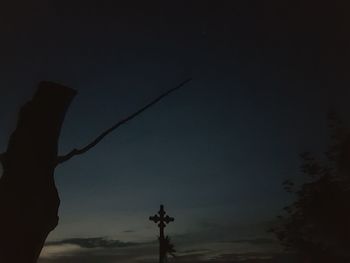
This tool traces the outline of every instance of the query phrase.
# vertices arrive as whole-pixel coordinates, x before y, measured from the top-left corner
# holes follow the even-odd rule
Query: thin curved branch
[[[162,94],[149,103],[144,106],[132,114],[125,118],[121,120],[102,133],[97,137],[90,143],[84,147],[80,149],[74,149],[70,152],[68,154],[61,156],[58,157],[56,165],[60,164],[69,160],[73,157],[77,155],[80,155],[85,153],[98,144],[102,139],[122,125],[128,122],[133,119],[140,114],[157,103],[165,97],[184,86],[186,84],[191,81],[191,79],[187,79],[178,85],[177,87],[173,88]]]

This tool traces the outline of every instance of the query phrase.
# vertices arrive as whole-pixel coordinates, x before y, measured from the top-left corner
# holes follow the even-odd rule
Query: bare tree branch
[[[191,81],[191,79],[187,79],[178,85],[177,87],[173,88],[162,94],[149,103],[144,106],[132,114],[125,118],[121,120],[102,133],[97,137],[90,143],[84,147],[80,149],[73,149],[72,151],[65,155],[61,156],[58,157],[56,165],[60,164],[69,160],[73,157],[77,155],[80,155],[85,153],[95,146],[106,136],[118,128],[122,125],[128,122],[133,119],[140,114],[157,103],[165,97],[184,86],[186,84]]]

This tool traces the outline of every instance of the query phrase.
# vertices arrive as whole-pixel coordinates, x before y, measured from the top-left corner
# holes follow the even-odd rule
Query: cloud
[[[38,263],[81,263],[97,263],[101,262],[106,263],[113,263],[117,262],[122,263],[137,262],[141,262],[149,260],[155,261],[157,257],[157,244],[153,242],[146,243],[140,243],[124,242],[117,240],[107,239],[103,237],[96,237],[94,238],[72,238],[59,241],[49,242],[45,245],[38,261]]]
[[[48,242],[46,246],[59,245],[69,244],[72,245],[77,245],[81,247],[82,248],[110,248],[123,247],[127,247],[139,245],[139,243],[131,242],[124,242],[117,240],[108,239],[103,237],[96,237],[92,238],[74,238],[66,239],[59,241]]]
[[[271,238],[253,238],[251,239],[241,239],[229,241],[224,241],[222,242],[229,243],[247,243],[253,245],[259,245],[272,244],[276,244],[276,240]]]
[[[157,261],[158,253],[158,246],[157,242],[125,242],[118,240],[108,239],[104,237],[94,237],[92,238],[71,238],[47,243],[44,248],[38,263],[116,263],[148,263]],[[217,262],[234,263],[239,262],[252,263],[276,263],[275,255],[279,253],[272,247],[275,246],[274,240],[268,238],[259,237],[248,239],[239,239],[230,241],[212,242],[202,243],[204,242],[194,242],[190,241],[185,244],[181,242],[175,244],[178,259],[184,262],[213,263]]]
[[[109,239],[102,237],[95,237],[93,238],[73,238],[56,241],[47,242],[44,247],[40,256],[38,263],[46,263],[53,262],[57,263],[66,262],[64,263],[73,262],[77,263],[84,262],[103,262],[105,263],[118,261],[119,262],[127,262],[132,259],[136,259],[138,257],[151,256],[156,249],[156,243],[145,243],[125,242],[118,240]]]
[[[123,233],[134,233],[136,231],[132,230],[127,230],[123,231]]]
[[[291,254],[281,253],[227,253],[209,256],[207,253],[194,253],[186,255],[180,256],[176,259],[180,262],[197,263],[282,263],[280,262],[287,263],[293,263],[297,262],[295,256]]]
[[[275,262],[276,258],[280,255],[276,254],[258,253],[230,253],[228,254],[224,254],[220,255],[217,257],[212,259],[212,260],[222,262],[245,262],[243,263],[252,262],[262,262],[266,263]]]
[[[81,252],[82,248],[80,246],[72,244],[61,244],[59,245],[48,245],[43,248],[41,255],[42,258],[53,258],[57,256],[58,255],[70,255],[74,254],[78,252]]]

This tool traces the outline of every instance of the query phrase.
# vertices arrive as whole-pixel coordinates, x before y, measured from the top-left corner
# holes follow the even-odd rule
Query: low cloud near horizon
[[[125,242],[118,240],[109,239],[104,237],[96,237],[92,238],[73,238],[48,242],[45,246],[37,263],[113,263],[117,262],[122,263],[129,263],[134,262],[145,263],[158,261],[158,246],[157,242]],[[177,251],[177,260],[189,262],[264,262],[269,263],[275,261],[276,256],[279,252],[273,239],[261,238],[236,240],[230,241],[205,243],[199,244],[183,244],[177,243],[175,237],[175,247]]]

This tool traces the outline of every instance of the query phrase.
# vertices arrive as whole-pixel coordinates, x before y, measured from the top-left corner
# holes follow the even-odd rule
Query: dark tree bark
[[[115,124],[103,132],[90,143],[81,149],[75,149],[63,156],[58,156],[58,141],[63,121],[67,110],[76,93],[74,90],[61,85],[49,82],[41,82],[37,91],[32,100],[22,107],[16,129],[11,136],[6,153],[0,154],[0,160],[3,166],[3,175],[0,179],[0,263],[36,263],[48,235],[58,224],[58,210],[60,202],[54,180],[54,170],[57,165],[67,161],[73,157],[85,153],[98,144],[103,138],[157,103],[165,97],[183,86],[191,80],[187,79],[176,87],[165,92],[146,105]]]
[[[22,107],[16,129],[11,136],[6,153],[2,155],[3,175],[0,180],[0,262],[13,263],[32,263],[36,262],[47,236],[56,226],[58,222],[58,208],[60,202],[54,181],[54,171],[57,160],[58,139],[66,111],[76,92],[69,88],[49,82],[41,82],[32,100]]]

